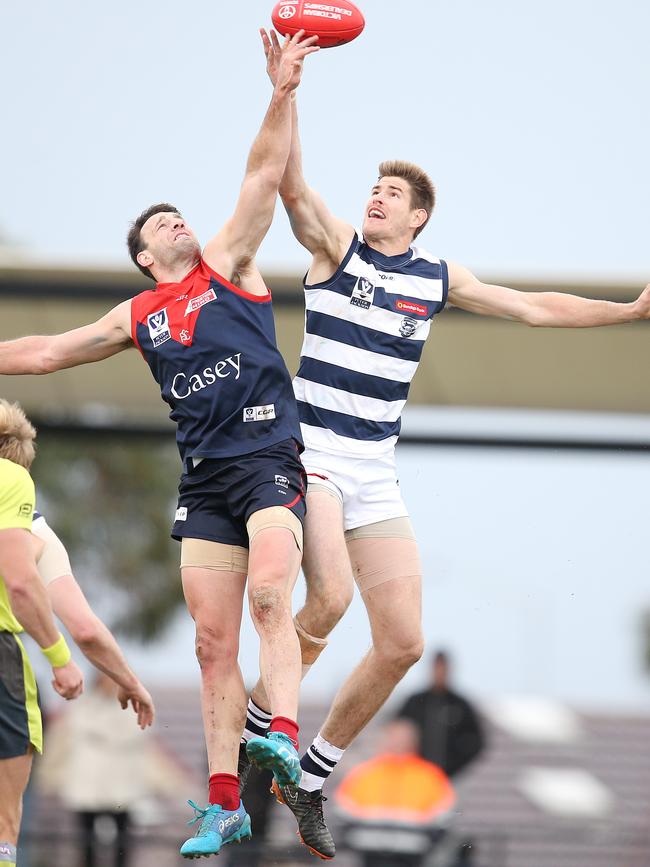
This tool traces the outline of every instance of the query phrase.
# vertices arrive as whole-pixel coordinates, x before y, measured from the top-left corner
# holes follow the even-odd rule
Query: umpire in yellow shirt
[[[0,458],[0,867],[15,867],[16,851],[22,807],[22,797],[29,778],[33,751],[42,751],[42,724],[34,675],[18,634],[24,630],[34,638],[52,667],[54,689],[67,700],[81,695],[83,684],[82,672],[72,660],[67,644],[55,625],[49,600],[37,570],[35,552],[31,531],[35,494],[33,482],[28,472],[34,457],[34,429],[18,406],[0,399],[0,436],[4,442],[3,453],[10,459]]]

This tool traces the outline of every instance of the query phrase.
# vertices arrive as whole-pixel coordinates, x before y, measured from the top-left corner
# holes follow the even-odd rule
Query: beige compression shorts
[[[181,539],[181,568],[186,567],[204,568],[216,571],[227,571],[248,574],[248,549],[230,544],[187,537]],[[303,531],[302,524],[295,514],[283,506],[273,506],[253,513],[247,523],[247,530],[250,542],[262,530],[270,528],[284,528],[291,530],[300,552],[303,547]]]

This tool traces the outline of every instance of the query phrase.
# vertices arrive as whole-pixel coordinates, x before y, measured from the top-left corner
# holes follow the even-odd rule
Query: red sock
[[[298,737],[299,726],[296,722],[288,718],[281,716],[274,716],[271,721],[269,732],[281,732],[289,736],[297,749],[299,748]]]
[[[237,776],[226,773],[215,773],[210,776],[209,781],[209,804],[220,804],[224,810],[234,810],[238,808],[240,802],[239,785],[239,781]]]

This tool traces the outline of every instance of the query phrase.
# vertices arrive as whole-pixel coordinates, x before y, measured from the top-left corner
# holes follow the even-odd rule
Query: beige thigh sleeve
[[[326,493],[332,497],[342,506],[343,504],[343,498],[341,492],[338,487],[329,480],[310,474],[308,476],[308,481],[307,494],[321,492]]]
[[[291,510],[283,506],[274,506],[262,509],[253,513],[248,520],[246,525],[249,538],[249,542],[262,530],[270,528],[282,528],[290,530],[294,537],[299,550],[303,552],[303,527],[301,522]]]
[[[355,579],[361,593],[368,591],[388,581],[421,576],[422,572],[417,543],[414,538],[377,536],[366,536],[349,539],[347,545]]]
[[[37,561],[38,571],[43,582],[46,586],[58,578],[67,575],[72,575],[71,564],[66,549],[58,537],[42,517],[33,521],[32,532],[42,543],[42,551]]]
[[[415,540],[415,535],[409,516],[403,516],[373,523],[346,531],[345,536],[346,542],[356,539],[373,538],[398,538]]]
[[[242,547],[206,540],[183,537],[181,543],[181,567],[193,567],[219,571],[225,571],[234,572],[246,575],[248,571],[248,550]]]

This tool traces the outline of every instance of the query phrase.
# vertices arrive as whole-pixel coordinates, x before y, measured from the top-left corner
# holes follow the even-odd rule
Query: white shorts
[[[308,491],[321,487],[334,495],[342,502],[343,510],[344,530],[348,530],[394,518],[408,516],[408,511],[402,499],[396,472],[394,452],[382,457],[363,458],[330,454],[306,448],[301,457],[309,482]]]

